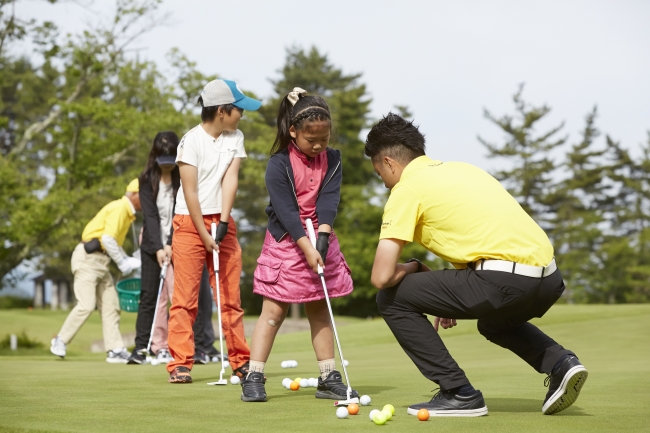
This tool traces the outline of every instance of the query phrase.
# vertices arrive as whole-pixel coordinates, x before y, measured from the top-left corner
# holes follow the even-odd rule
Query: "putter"
[[[219,329],[220,351],[222,355],[224,353],[222,329],[222,323],[220,301],[220,294],[219,271],[219,258],[218,253],[213,249],[213,259],[214,271],[216,283],[216,290],[217,306]],[[206,383],[209,385],[227,385],[228,381],[222,377],[225,372],[225,368],[223,358],[222,358],[220,374],[220,378],[219,381]],[[211,228],[212,237],[216,239],[216,232],[217,224],[213,221]]]
[[[155,307],[152,325],[149,339],[146,351],[147,355],[148,359],[151,348],[154,331],[156,322],[158,306],[162,291],[164,282],[166,277],[166,274],[168,266],[168,261],[166,260],[161,268],[159,289],[156,302]],[[154,363],[155,358],[150,360],[152,365],[158,365],[158,361]]]
[[[337,345],[340,358],[347,384],[347,400],[335,401],[334,406],[346,406],[355,403],[359,404],[359,397],[351,398],[352,389],[345,364],[337,331],[333,314],[325,281],[324,274],[322,267],[318,264],[318,274],[320,276],[331,321],[335,338]],[[311,219],[307,218],[305,222],[311,243],[316,248],[316,240],[313,225]]]

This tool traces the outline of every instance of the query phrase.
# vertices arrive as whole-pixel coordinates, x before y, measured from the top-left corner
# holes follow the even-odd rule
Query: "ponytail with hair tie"
[[[278,131],[273,145],[271,149],[271,154],[276,154],[287,148],[293,139],[290,134],[291,125],[297,130],[301,129],[304,121],[317,121],[326,120],[331,122],[331,117],[328,105],[322,97],[308,95],[306,90],[299,87],[294,87],[292,91],[290,92],[281,100],[277,118],[277,123]]]

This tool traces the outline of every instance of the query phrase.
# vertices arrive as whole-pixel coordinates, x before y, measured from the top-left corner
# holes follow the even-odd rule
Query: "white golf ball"
[[[318,385],[318,379],[316,378],[309,378],[309,386],[312,387],[317,387]]]
[[[360,397],[360,401],[361,405],[366,406],[370,404],[371,403],[371,399],[368,395],[364,395]]]
[[[298,366],[298,362],[296,360],[292,360],[291,362],[291,366],[292,368],[296,368]]]
[[[291,383],[291,379],[287,378],[284,378],[282,381],[282,386],[286,388]]]
[[[224,361],[223,364],[224,368],[229,368],[230,366],[230,365],[228,361]]]
[[[379,410],[375,409],[373,410],[369,413],[369,417],[370,421],[374,422],[373,418],[374,414],[380,412]]]
[[[230,381],[231,384],[235,385],[240,384],[240,378],[238,376],[234,375],[235,376],[231,376]]]
[[[310,386],[309,381],[308,379],[302,379],[300,382],[300,384],[301,388],[305,388]]]
[[[341,419],[346,418],[348,417],[349,413],[347,407],[341,406],[337,408],[336,413],[337,417]]]
[[[349,364],[349,361],[347,360],[343,360],[343,364],[346,368]]]
[[[287,368],[287,361],[282,361],[281,364],[281,368]]]

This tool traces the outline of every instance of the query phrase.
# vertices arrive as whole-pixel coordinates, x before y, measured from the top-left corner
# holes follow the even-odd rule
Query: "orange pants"
[[[213,254],[207,252],[189,215],[176,215],[173,220],[174,232],[173,236],[174,290],[169,316],[168,344],[170,352],[174,360],[167,365],[167,369],[170,373],[175,367],[183,366],[191,369],[194,361],[194,337],[192,327],[196,319],[198,308],[198,297],[203,266],[206,262],[216,304],[216,291]],[[250,350],[245,338],[239,286],[242,267],[242,259],[241,248],[236,237],[237,231],[235,221],[231,218],[226,236],[219,246],[219,272],[222,331],[227,345],[229,361],[233,371],[248,362],[250,357]],[[219,223],[220,215],[203,215],[205,226],[210,234],[212,222]]]

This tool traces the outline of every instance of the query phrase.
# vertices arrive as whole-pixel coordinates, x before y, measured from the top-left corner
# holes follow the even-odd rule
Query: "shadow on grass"
[[[541,414],[542,400],[514,398],[486,398],[486,404],[490,412],[513,413],[523,413],[528,412]],[[585,412],[582,408],[575,406],[571,406],[571,407],[554,416],[594,416]]]

